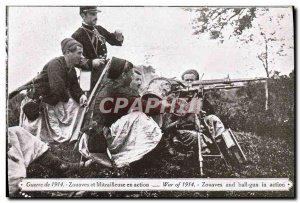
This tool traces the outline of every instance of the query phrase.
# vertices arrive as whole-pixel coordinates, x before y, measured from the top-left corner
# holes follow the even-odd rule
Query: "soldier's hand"
[[[201,116],[205,116],[203,117],[207,116],[207,115],[206,111],[200,110],[200,112]]]
[[[100,67],[100,66],[105,64],[105,59],[101,59],[103,58],[99,59],[94,59],[92,62],[94,68],[96,68]]]
[[[117,29],[114,33],[116,38],[119,42],[123,42],[124,38],[123,33],[122,35],[122,31],[118,30]]]
[[[83,94],[80,98],[80,106],[85,106],[87,103],[87,97]]]

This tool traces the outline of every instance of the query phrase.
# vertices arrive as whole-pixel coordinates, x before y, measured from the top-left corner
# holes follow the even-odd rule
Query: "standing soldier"
[[[81,27],[76,30],[72,37],[83,45],[83,56],[88,60],[80,67],[81,69],[91,71],[91,89],[93,89],[105,66],[107,54],[106,41],[111,45],[118,46],[122,46],[123,40],[124,39],[123,35],[120,31],[116,31],[113,33],[108,32],[106,29],[99,25],[96,25],[97,21],[97,13],[102,11],[97,10],[97,6],[81,6],[80,9],[80,15],[83,20]]]

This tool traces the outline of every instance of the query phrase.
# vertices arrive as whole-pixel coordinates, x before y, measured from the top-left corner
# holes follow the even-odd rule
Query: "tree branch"
[[[262,55],[259,55],[257,56],[259,60],[263,63],[264,68],[266,68],[265,64],[265,60],[260,56]]]
[[[227,20],[228,22],[233,18],[238,15],[243,11],[243,10],[243,9],[239,11],[241,12],[238,12],[233,15]]]
[[[216,16],[210,20],[213,22],[216,18],[217,18],[224,13],[228,12],[227,11],[226,9],[221,10],[223,11],[218,12],[217,16]]]

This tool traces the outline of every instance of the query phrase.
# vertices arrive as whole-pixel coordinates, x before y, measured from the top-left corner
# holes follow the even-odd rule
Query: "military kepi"
[[[81,6],[80,9],[80,14],[85,12],[94,13],[100,12],[102,11],[98,10],[96,6]]]

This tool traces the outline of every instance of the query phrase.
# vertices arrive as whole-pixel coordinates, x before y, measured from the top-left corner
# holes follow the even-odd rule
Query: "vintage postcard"
[[[82,5],[78,6],[6,6],[7,80],[7,197],[12,198],[295,198],[295,117],[294,10],[293,6],[254,6],[250,7],[234,6],[227,7],[215,6],[116,6]]]

